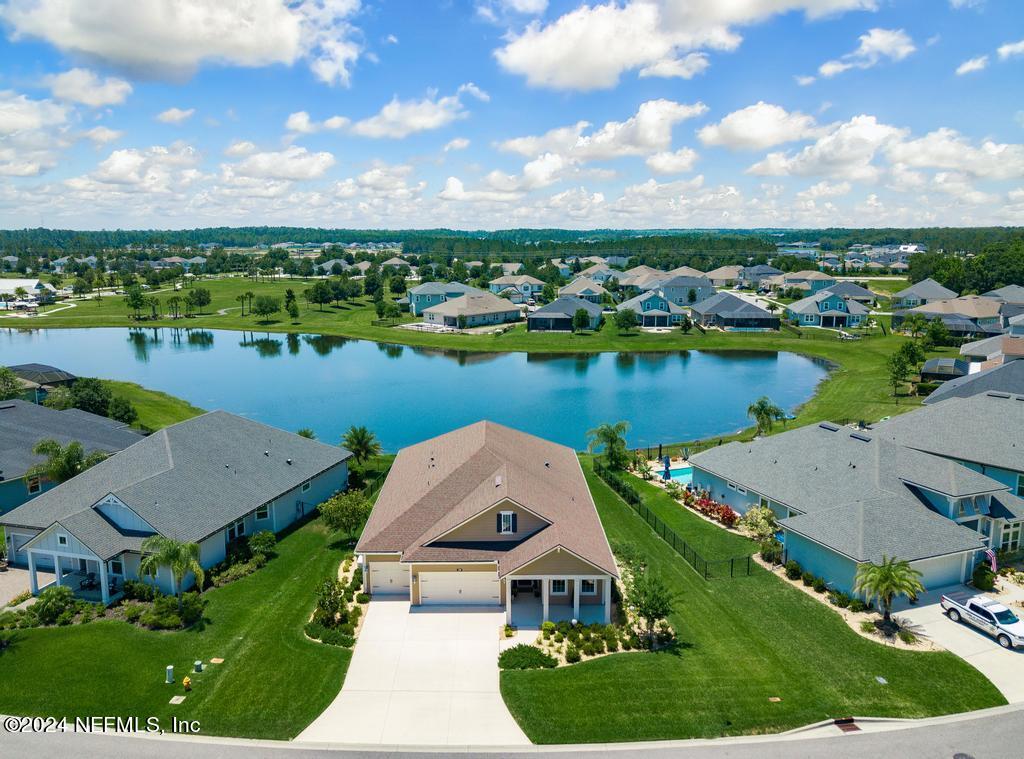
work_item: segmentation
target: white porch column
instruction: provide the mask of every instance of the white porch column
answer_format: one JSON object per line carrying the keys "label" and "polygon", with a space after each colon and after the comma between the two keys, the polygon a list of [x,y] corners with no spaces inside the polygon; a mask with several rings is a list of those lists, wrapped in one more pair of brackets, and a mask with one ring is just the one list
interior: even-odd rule
{"label": "white porch column", "polygon": [[546,578],[541,580],[542,590],[542,622],[549,620],[549,597],[550,579]]}
{"label": "white porch column", "polygon": [[602,580],[603,586],[604,620],[604,624],[610,624],[611,618],[610,610],[611,596],[610,587],[611,589],[612,578],[609,576]]}
{"label": "white porch column", "polygon": [[30,587],[31,593],[34,595],[38,595],[38,583],[35,564],[34,552],[30,550],[28,552],[28,556]]}
{"label": "white porch column", "polygon": [[512,623],[512,608],[513,600],[511,590],[511,580],[510,576],[506,576],[505,580],[506,624],[511,625]]}
{"label": "white porch column", "polygon": [[62,585],[62,575],[60,563],[60,555],[55,553],[51,555],[53,556],[56,583],[57,587]]}
{"label": "white porch column", "polygon": [[573,618],[579,621],[580,615],[580,580],[577,578],[573,580]]}
{"label": "white porch column", "polygon": [[99,560],[99,578],[102,603],[106,606],[110,604],[109,591],[107,577],[107,562],[103,560]]}

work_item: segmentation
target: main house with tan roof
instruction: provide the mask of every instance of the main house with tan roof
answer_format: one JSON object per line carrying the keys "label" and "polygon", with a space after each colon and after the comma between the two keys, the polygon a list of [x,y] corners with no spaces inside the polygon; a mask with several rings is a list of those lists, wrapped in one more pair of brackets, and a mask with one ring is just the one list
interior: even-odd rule
{"label": "main house with tan roof", "polygon": [[509,624],[535,624],[542,620],[610,621],[613,584],[618,575],[609,545],[577,458],[570,448],[487,421],[481,421],[401,450],[397,456],[355,549],[363,564],[366,587],[371,594],[407,598],[412,605],[503,606]]}

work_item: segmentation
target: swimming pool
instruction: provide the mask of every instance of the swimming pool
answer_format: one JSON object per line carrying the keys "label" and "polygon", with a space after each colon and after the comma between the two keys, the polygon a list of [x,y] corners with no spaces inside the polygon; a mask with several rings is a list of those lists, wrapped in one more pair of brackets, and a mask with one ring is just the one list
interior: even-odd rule
{"label": "swimming pool", "polygon": [[692,466],[684,466],[686,467],[671,468],[669,471],[670,479],[675,482],[681,485],[689,485],[692,481]]}

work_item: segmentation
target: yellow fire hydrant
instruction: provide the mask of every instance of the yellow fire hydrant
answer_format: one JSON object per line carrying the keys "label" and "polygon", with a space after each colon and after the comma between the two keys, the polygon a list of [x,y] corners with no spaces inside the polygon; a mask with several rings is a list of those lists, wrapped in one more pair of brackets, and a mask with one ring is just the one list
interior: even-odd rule
{"label": "yellow fire hydrant", "polygon": [[191,691],[191,680],[189,676],[185,676],[182,681],[183,686],[185,691]]}

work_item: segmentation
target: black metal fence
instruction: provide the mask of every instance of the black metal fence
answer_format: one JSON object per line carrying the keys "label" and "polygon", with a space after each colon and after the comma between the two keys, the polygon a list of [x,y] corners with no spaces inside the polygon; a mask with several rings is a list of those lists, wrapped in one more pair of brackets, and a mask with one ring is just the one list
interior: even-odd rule
{"label": "black metal fence", "polygon": [[644,504],[642,496],[632,485],[610,470],[595,457],[593,464],[595,473],[630,506],[653,530],[662,539],[674,550],[705,580],[751,575],[753,562],[750,555],[726,558],[708,559],[702,556],[690,545]]}

